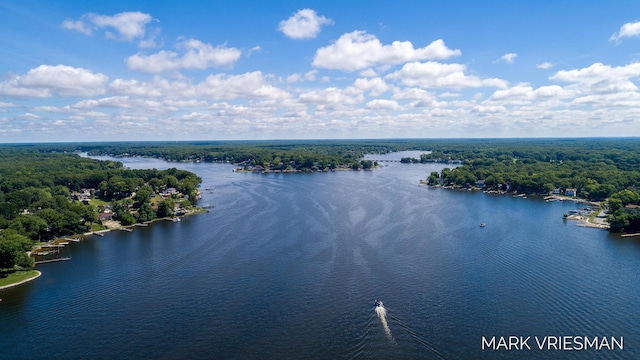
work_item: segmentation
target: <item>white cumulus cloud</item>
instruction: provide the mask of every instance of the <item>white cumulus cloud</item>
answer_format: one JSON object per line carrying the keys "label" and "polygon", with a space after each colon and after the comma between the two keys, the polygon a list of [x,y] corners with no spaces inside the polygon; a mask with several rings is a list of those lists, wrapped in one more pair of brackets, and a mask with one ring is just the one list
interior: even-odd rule
{"label": "white cumulus cloud", "polygon": [[343,35],[331,45],[318,49],[314,57],[313,66],[322,68],[352,71],[369,68],[375,66],[400,64],[408,61],[444,59],[460,55],[461,51],[447,48],[442,39],[435,40],[426,47],[416,49],[410,41],[395,41],[388,45],[383,45],[377,37],[362,31],[355,31]]}
{"label": "white cumulus cloud", "polygon": [[549,78],[555,80],[571,83],[574,89],[584,93],[611,93],[627,91],[637,91],[637,86],[630,79],[640,77],[640,63],[634,63],[623,66],[613,67],[599,63],[595,63],[586,68],[569,70],[561,70]]}
{"label": "white cumulus cloud", "polygon": [[384,93],[389,90],[389,87],[382,78],[377,77],[375,78],[359,78],[354,81],[354,88],[364,91],[369,91],[369,95],[374,96],[378,96]]}
{"label": "white cumulus cloud", "polygon": [[514,59],[519,55],[516,53],[508,53],[501,56],[500,60],[501,60],[508,64],[512,64],[514,61]]}
{"label": "white cumulus cloud", "polygon": [[396,110],[401,109],[399,105],[396,101],[392,100],[384,99],[375,99],[371,101],[369,101],[366,105],[367,109],[386,110]]}
{"label": "white cumulus cloud", "polygon": [[302,39],[315,38],[320,32],[323,25],[333,24],[333,20],[319,15],[312,9],[303,9],[298,11],[286,20],[282,20],[279,24],[279,30],[286,36],[293,39]]}
{"label": "white cumulus cloud", "polygon": [[50,97],[55,95],[64,96],[93,96],[103,94],[105,90],[104,87],[109,78],[105,75],[100,73],[95,73],[89,70],[82,68],[78,68],[62,65],[50,66],[52,65],[41,65],[36,68],[30,70],[25,74],[20,76],[16,76],[5,81],[0,82],[0,95],[12,97]]}
{"label": "white cumulus cloud", "polygon": [[627,37],[636,37],[640,36],[640,22],[635,22],[633,23],[625,23],[620,29],[620,30],[612,35],[609,40],[620,44],[622,38]]}
{"label": "white cumulus cloud", "polygon": [[360,91],[353,89],[342,89],[334,87],[330,87],[324,89],[314,90],[300,94],[299,99],[302,103],[329,104],[338,105],[351,104],[356,104],[362,102],[364,98]]}
{"label": "white cumulus cloud", "polygon": [[228,48],[224,45],[214,46],[195,39],[190,39],[178,43],[178,48],[184,52],[181,55],[173,51],[162,51],[149,55],[139,53],[131,56],[126,60],[127,68],[150,73],[156,73],[166,71],[173,71],[183,69],[204,69],[212,67],[224,67],[233,65],[240,57],[241,51],[235,48]]}
{"label": "white cumulus cloud", "polygon": [[267,83],[264,75],[259,71],[252,72],[238,75],[228,75],[222,74],[210,75],[203,81],[195,86],[194,93],[200,96],[204,96],[215,99],[257,98],[262,99],[286,99],[292,96],[285,91]]}
{"label": "white cumulus cloud", "polygon": [[550,62],[544,62],[540,64],[537,64],[536,66],[537,68],[542,69],[549,69],[555,66],[554,65],[554,64]]}
{"label": "white cumulus cloud", "polygon": [[[131,41],[137,38],[144,38],[146,25],[154,19],[149,14],[138,12],[123,12],[113,15],[102,15],[90,13],[82,15],[79,20],[72,20],[68,19],[62,22],[61,26],[66,29],[78,31],[87,35],[91,35],[94,30],[101,29],[108,29],[106,35],[109,37],[118,38],[124,40]],[[115,35],[110,31],[115,31]]]}
{"label": "white cumulus cloud", "polygon": [[417,62],[407,63],[399,70],[386,76],[390,79],[399,80],[404,84],[411,87],[416,86],[424,88],[450,88],[454,89],[473,88],[488,86],[493,87],[506,87],[507,82],[501,79],[494,78],[484,79],[477,76],[465,74],[466,66],[461,64],[447,64],[429,61],[423,63]]}

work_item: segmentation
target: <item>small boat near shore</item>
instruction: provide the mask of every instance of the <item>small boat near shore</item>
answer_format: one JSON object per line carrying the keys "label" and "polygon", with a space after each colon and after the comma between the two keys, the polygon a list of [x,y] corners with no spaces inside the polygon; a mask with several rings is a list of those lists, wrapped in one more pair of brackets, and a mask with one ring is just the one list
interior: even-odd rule
{"label": "small boat near shore", "polygon": [[375,307],[383,307],[383,302],[380,300],[376,299],[374,303]]}

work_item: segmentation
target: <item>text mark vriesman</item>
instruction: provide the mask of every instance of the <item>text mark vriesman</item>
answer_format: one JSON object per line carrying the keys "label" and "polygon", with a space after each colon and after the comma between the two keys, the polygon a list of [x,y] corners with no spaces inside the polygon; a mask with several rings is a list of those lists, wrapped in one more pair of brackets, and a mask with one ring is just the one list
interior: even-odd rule
{"label": "text mark vriesman", "polygon": [[481,346],[482,350],[504,350],[511,351],[544,350],[573,351],[578,351],[593,350],[597,351],[616,350],[624,350],[624,336],[583,336],[496,336],[488,337],[482,336]]}

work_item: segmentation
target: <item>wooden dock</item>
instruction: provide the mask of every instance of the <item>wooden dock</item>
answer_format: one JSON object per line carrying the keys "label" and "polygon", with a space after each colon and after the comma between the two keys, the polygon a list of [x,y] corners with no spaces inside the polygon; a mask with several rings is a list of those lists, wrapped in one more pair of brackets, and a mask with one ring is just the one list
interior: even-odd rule
{"label": "wooden dock", "polygon": [[35,264],[40,264],[56,262],[62,261],[71,260],[71,257],[65,257],[63,258],[59,258],[51,259],[47,260],[35,261]]}
{"label": "wooden dock", "polygon": [[633,233],[629,234],[622,234],[621,237],[629,237],[640,236],[640,233]]}

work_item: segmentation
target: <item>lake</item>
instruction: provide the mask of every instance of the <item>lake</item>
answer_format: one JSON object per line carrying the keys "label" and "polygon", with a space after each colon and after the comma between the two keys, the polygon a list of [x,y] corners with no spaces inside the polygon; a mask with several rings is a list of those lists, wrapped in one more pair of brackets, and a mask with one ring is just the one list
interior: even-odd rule
{"label": "lake", "polygon": [[[70,244],[64,250],[73,260],[37,266],[44,274],[28,284],[0,291],[0,359],[416,359],[547,359],[638,359],[640,355],[640,241],[599,230],[579,227],[562,219],[562,214],[579,206],[570,201],[548,203],[543,200],[419,186],[419,181],[446,165],[386,163],[376,170],[304,174],[261,174],[232,172],[232,164],[169,163],[153,159],[118,159],[133,168],[183,168],[203,177],[203,205],[213,205],[209,213],[183,218],[182,222],[160,222],[128,232],[114,232]],[[581,337],[624,339],[624,349],[540,350],[533,338],[570,336],[574,347]],[[504,336],[530,337],[529,348],[482,349],[483,341]],[[374,306],[375,298],[384,301],[384,311]]]}

